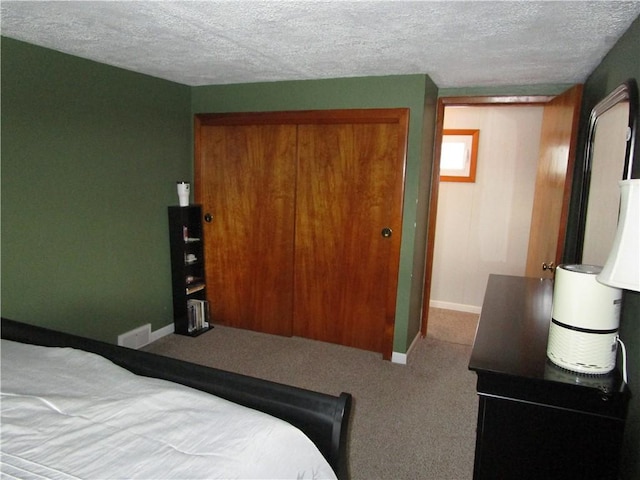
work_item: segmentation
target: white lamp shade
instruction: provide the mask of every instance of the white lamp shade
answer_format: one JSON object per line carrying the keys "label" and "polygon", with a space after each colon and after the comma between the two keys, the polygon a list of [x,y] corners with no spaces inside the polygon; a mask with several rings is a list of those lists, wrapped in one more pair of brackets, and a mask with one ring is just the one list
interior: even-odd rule
{"label": "white lamp shade", "polygon": [[606,285],[629,290],[640,291],[640,179],[627,179],[619,182],[621,193],[621,204],[617,230],[612,249],[606,262],[597,280]]}

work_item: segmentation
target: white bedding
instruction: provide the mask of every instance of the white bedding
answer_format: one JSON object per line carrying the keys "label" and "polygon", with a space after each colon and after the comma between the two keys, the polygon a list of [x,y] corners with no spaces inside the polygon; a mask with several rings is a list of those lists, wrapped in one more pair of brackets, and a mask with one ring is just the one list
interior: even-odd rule
{"label": "white bedding", "polygon": [[1,340],[1,478],[40,479],[280,479],[336,479],[332,469],[311,441],[298,429],[285,422],[260,412],[243,407],[205,393],[166,381],[137,376],[97,355],[69,348],[48,348]]}

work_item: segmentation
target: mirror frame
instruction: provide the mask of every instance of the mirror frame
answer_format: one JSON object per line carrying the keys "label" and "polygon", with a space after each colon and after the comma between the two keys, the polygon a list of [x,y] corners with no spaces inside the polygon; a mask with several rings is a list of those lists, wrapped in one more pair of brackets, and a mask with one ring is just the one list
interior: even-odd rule
{"label": "mirror frame", "polygon": [[583,252],[583,246],[585,234],[587,210],[592,168],[593,142],[599,117],[619,103],[625,101],[629,102],[628,131],[628,140],[626,146],[623,173],[621,180],[631,178],[640,178],[640,161],[634,161],[637,154],[636,143],[638,131],[638,88],[635,79],[629,79],[620,85],[597,104],[590,113],[588,130],[584,153],[583,166],[583,177],[579,205],[577,246],[576,251],[577,263],[581,263]]}

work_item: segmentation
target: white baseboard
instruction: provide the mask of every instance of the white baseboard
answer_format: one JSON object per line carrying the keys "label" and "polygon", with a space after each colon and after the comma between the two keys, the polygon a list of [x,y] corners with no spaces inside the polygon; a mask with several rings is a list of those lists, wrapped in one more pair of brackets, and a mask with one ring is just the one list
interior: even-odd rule
{"label": "white baseboard", "polygon": [[470,313],[479,314],[481,313],[481,306],[477,306],[461,304],[454,303],[434,300],[431,300],[429,304],[431,308],[439,308]]}
{"label": "white baseboard", "polygon": [[407,363],[407,354],[405,353],[396,352],[392,352],[391,362],[393,363],[406,365]]}
{"label": "white baseboard", "polygon": [[118,334],[117,345],[133,349],[138,349],[150,343],[151,328],[151,324],[146,324],[119,335]]}
{"label": "white baseboard", "polygon": [[408,360],[408,356],[409,356],[416,343],[420,337],[420,332],[418,332],[414,338],[407,352],[408,353],[392,352],[391,362],[394,363],[406,365]]}
{"label": "white baseboard", "polygon": [[150,343],[151,343],[163,337],[174,333],[174,324],[172,323],[168,325],[166,325],[166,326],[152,332],[151,331],[150,339]]}

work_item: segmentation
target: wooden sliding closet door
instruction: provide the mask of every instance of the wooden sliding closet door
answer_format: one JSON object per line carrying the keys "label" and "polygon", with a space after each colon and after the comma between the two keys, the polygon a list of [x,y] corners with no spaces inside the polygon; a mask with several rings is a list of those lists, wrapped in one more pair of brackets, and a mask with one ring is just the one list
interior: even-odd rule
{"label": "wooden sliding closet door", "polygon": [[196,131],[196,202],[203,204],[203,214],[211,214],[211,221],[204,224],[207,289],[213,321],[225,325],[281,335],[291,336],[293,299],[294,225],[296,165],[296,125],[219,125],[227,120],[204,116],[197,116]]}
{"label": "wooden sliding closet door", "polygon": [[382,109],[378,110],[355,110],[196,115],[195,199],[212,218],[210,223],[204,222],[207,286],[213,322],[269,333],[301,336],[381,352],[388,360],[392,353],[402,221],[402,207],[408,123],[408,109]]}
{"label": "wooden sliding closet door", "polygon": [[356,123],[300,125],[298,129],[298,167],[296,195],[296,257],[293,331],[295,335],[381,352],[385,358],[390,358],[392,347],[400,244],[406,134],[406,124],[397,121],[377,123],[364,119]]}

